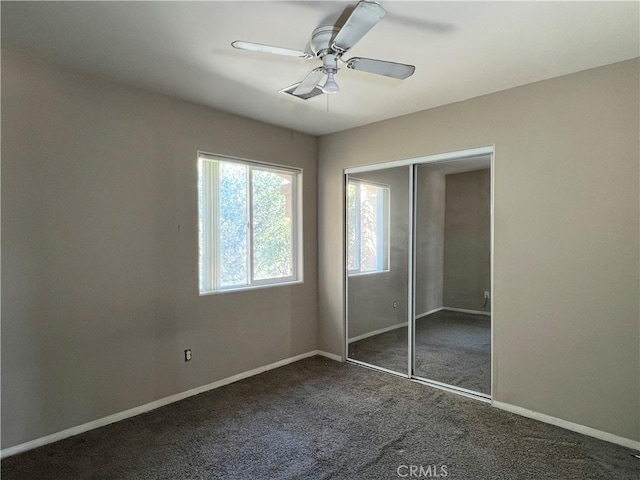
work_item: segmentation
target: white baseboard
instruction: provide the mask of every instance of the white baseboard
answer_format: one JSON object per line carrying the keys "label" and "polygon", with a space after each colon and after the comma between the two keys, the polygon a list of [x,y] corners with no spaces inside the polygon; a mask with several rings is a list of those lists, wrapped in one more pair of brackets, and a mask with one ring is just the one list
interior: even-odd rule
{"label": "white baseboard", "polygon": [[445,307],[440,307],[438,308],[437,308],[415,316],[415,320],[419,319],[426,316],[442,311],[444,308]]}
{"label": "white baseboard", "polygon": [[352,343],[366,338],[385,333],[389,331],[407,326],[407,322],[404,322],[370,332],[354,337],[348,339],[348,343]]}
{"label": "white baseboard", "polygon": [[318,350],[309,352],[285,359],[260,367],[211,383],[160,399],[143,405],[101,418],[30,441],[0,450],[0,458],[4,458],[73,436],[135,416],[204,392],[212,390],[267,371],[287,365],[312,356],[319,355],[338,361],[342,361],[342,357],[334,354]]}
{"label": "white baseboard", "polygon": [[473,314],[480,315],[491,316],[491,312],[475,310],[450,307],[443,307],[442,309],[446,311],[451,311],[456,312]]}
{"label": "white baseboard", "polygon": [[596,438],[629,448],[637,450],[640,450],[640,441],[638,441],[622,437],[586,426],[578,424],[521,407],[493,400],[492,405],[497,408],[516,414],[537,420],[589,436]]}
{"label": "white baseboard", "polygon": [[344,358],[339,355],[319,350],[317,350],[310,353],[312,354],[308,356],[311,356],[316,355],[323,356],[329,359],[340,362],[344,361]]}
{"label": "white baseboard", "polygon": [[[342,356],[318,350],[314,350],[303,354],[288,358],[205,385],[176,394],[121,412],[105,417],[8,448],[0,450],[0,458],[4,458],[76,435],[138,415],[192,396],[224,386],[261,373],[293,363],[297,361],[317,355],[323,356],[335,361],[343,361]],[[629,439],[592,428],[533,411],[525,408],[493,400],[492,405],[497,408],[583,434],[629,448],[640,451],[640,441]]]}

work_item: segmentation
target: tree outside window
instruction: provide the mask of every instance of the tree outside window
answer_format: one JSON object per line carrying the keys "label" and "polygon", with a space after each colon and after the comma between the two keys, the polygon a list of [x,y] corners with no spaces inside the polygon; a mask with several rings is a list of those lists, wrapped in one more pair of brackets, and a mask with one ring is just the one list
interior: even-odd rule
{"label": "tree outside window", "polygon": [[204,293],[294,282],[301,280],[301,200],[299,196],[302,171],[251,162],[200,155],[199,162],[200,259],[200,294]]}
{"label": "tree outside window", "polygon": [[388,271],[389,267],[389,206],[390,190],[387,185],[382,185],[350,178],[347,187],[347,249],[348,271],[350,275]]}

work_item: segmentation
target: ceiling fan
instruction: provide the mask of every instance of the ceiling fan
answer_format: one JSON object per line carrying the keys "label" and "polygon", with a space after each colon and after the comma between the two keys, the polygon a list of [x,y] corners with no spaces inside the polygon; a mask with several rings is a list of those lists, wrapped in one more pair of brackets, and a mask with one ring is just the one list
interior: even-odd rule
{"label": "ceiling fan", "polygon": [[[346,68],[385,76],[400,79],[406,79],[414,73],[415,66],[381,60],[358,57],[354,57],[343,61],[342,56],[348,51],[372,28],[384,17],[386,13],[382,6],[372,1],[362,0],[357,5],[342,27],[330,26],[322,26],[313,30],[310,43],[311,52],[243,41],[234,41],[231,45],[237,49],[295,57],[305,59],[319,58],[322,62],[322,66],[315,68],[300,82],[280,91],[306,100],[325,93],[337,93],[340,89],[334,78],[338,71],[338,61],[345,63]],[[326,75],[326,82],[320,87],[320,83]]]}

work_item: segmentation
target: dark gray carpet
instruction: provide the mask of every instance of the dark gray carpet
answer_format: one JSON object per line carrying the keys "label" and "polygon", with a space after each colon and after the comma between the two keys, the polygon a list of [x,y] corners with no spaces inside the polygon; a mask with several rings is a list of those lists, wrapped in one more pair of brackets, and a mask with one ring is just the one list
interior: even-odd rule
{"label": "dark gray carpet", "polygon": [[444,465],[450,479],[638,479],[640,461],[631,455],[634,451],[496,409],[484,403],[438,390],[395,376],[352,365],[316,357],[292,364],[75,437],[3,460],[0,467],[3,480],[20,479],[329,479],[368,480],[410,478],[398,476],[409,472],[404,466],[442,471]]}
{"label": "dark gray carpet", "polygon": [[407,375],[408,369],[408,331],[407,327],[393,329],[387,332],[356,341],[349,344],[348,354],[349,358],[365,362],[369,364],[384,368]]}
{"label": "dark gray carpet", "polygon": [[[491,394],[491,340],[490,317],[449,311],[442,311],[420,318],[416,322],[415,347],[415,375],[425,378],[487,394]],[[407,327],[397,329],[352,343],[349,347],[349,357],[405,374],[407,373]]]}

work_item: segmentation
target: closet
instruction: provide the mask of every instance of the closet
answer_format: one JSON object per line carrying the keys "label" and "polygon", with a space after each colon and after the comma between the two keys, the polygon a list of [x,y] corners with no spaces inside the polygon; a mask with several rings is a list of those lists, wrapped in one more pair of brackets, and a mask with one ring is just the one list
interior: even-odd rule
{"label": "closet", "polygon": [[481,399],[491,399],[492,357],[492,190],[493,147],[484,147],[465,151],[353,168],[345,170],[345,303],[346,352],[348,361],[403,376],[441,388]]}

